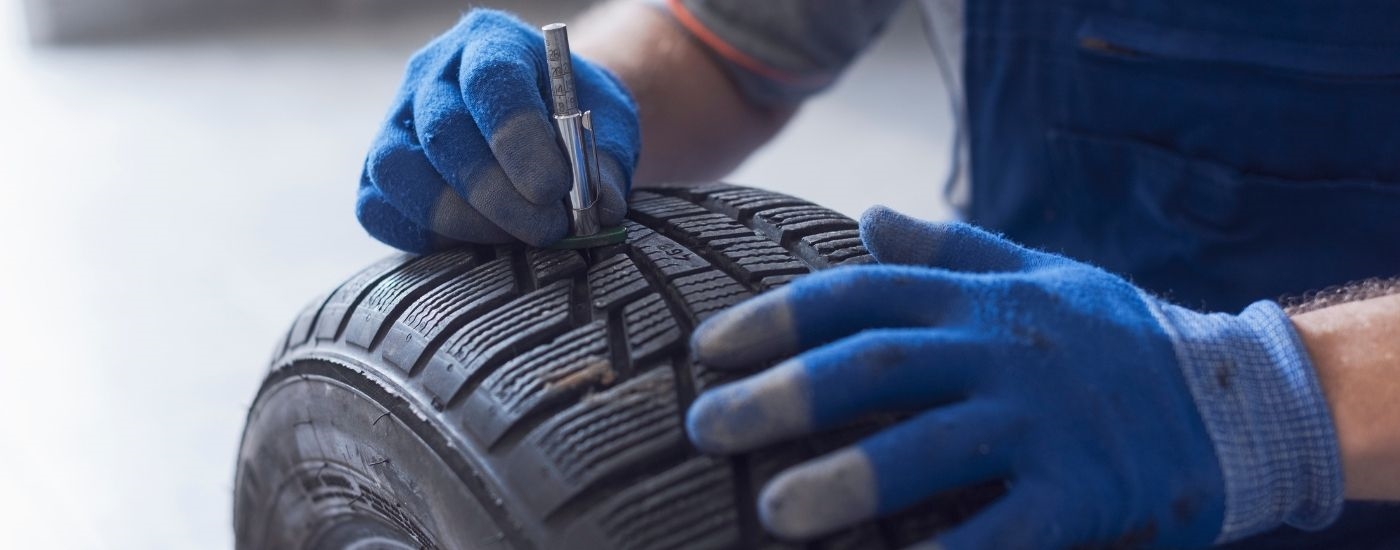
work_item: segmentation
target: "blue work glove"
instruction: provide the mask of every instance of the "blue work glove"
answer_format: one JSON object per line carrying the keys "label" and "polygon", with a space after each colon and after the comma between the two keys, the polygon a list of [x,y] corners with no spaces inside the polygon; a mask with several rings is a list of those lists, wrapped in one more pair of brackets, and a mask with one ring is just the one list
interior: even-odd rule
{"label": "blue work glove", "polygon": [[1007,480],[1006,496],[932,542],[945,550],[1054,548],[1105,543],[1180,548],[1228,541],[1286,524],[1308,529],[1327,526],[1341,510],[1342,485],[1334,427],[1307,354],[1286,315],[1272,302],[1256,302],[1238,315],[1198,313],[1163,302],[1106,271],[1056,255],[1030,250],[965,224],[930,224],[875,207],[861,221],[863,240],[881,264],[819,272],[740,305],[698,327],[691,342],[697,361],[714,368],[750,367],[800,354],[756,375],[703,393],[688,411],[688,431],[693,443],[706,452],[734,453],[845,424],[871,413],[912,413],[907,419],[847,448],[788,469],[763,488],[757,507],[766,528],[784,538],[806,538],[908,507],[941,491],[991,480]]}
{"label": "blue work glove", "polygon": [[[570,170],[544,99],[550,95],[543,38],[537,29],[504,12],[476,8],[454,27],[413,56],[390,114],[370,149],[361,179],[357,208],[358,221],[376,238],[392,246],[412,252],[428,252],[461,243],[498,244],[519,241],[543,247],[567,235],[569,222],[565,201],[571,185]],[[619,224],[626,212],[626,198],[639,150],[638,119],[634,102],[619,80],[600,67],[577,56],[572,58],[580,109],[592,111],[602,181],[597,209],[603,226]]]}

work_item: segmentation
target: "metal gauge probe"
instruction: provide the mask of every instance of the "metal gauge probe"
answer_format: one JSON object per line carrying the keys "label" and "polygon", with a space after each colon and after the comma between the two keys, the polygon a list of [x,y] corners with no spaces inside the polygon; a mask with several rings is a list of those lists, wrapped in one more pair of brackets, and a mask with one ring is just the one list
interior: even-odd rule
{"label": "metal gauge probe", "polygon": [[588,248],[620,243],[627,239],[624,227],[601,228],[596,209],[601,183],[591,111],[580,111],[577,98],[566,25],[560,22],[542,27],[550,82],[550,105],[561,146],[569,160],[572,181],[568,201],[570,234],[552,247],[565,249]]}

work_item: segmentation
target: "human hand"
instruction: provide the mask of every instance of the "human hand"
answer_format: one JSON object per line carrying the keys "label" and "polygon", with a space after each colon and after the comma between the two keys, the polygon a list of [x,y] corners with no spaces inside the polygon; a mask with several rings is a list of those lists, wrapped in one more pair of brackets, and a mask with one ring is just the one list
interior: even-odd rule
{"label": "human hand", "polygon": [[[571,185],[569,163],[557,140],[555,127],[544,100],[550,94],[544,44],[540,31],[503,12],[476,8],[451,29],[413,56],[390,114],[370,149],[361,178],[356,214],[360,222],[373,236],[392,246],[412,252],[427,252],[459,243],[497,244],[519,241],[544,247],[568,234],[568,213],[564,202]],[[574,55],[573,65],[580,108],[592,111],[601,175],[597,212],[604,227],[620,223],[626,211],[626,198],[640,147],[636,107],[623,85],[603,68]]]}
{"label": "human hand", "polygon": [[789,469],[772,479],[761,493],[757,509],[766,528],[783,538],[808,538],[907,507],[942,491],[1000,478],[1009,484],[1006,496],[932,542],[943,548],[1049,548],[1116,543],[1132,546],[1193,547],[1231,540],[1286,524],[1317,529],[1334,520],[1342,501],[1335,435],[1317,380],[1289,320],[1273,302],[1257,302],[1238,315],[1198,313],[1157,300],[1117,276],[1067,258],[1024,248],[965,224],[928,224],[876,207],[861,220],[864,243],[881,263],[816,273],[744,303],[696,328],[691,341],[696,361],[715,368],[750,367],[792,356],[775,367],[700,395],[688,412],[690,440],[706,452],[734,453],[845,424],[868,414],[893,412],[912,413],[907,419],[846,448]]}

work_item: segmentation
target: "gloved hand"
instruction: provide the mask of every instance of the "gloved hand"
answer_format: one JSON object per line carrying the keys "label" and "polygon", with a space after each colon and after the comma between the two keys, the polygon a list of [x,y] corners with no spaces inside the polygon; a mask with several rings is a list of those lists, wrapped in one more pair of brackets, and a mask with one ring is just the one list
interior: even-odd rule
{"label": "gloved hand", "polygon": [[[557,141],[555,127],[544,100],[549,94],[545,49],[540,31],[503,12],[476,8],[451,29],[413,56],[390,114],[370,149],[361,179],[356,217],[373,236],[392,246],[412,252],[427,252],[460,242],[497,244],[517,241],[543,247],[567,235],[568,220],[565,202],[571,184],[568,160]],[[603,226],[620,224],[626,210],[626,199],[640,144],[636,107],[621,82],[602,68],[575,55],[572,60],[580,109],[592,111],[602,181],[597,209]]]}
{"label": "gloved hand", "polygon": [[837,426],[873,412],[913,412],[908,419],[854,445],[782,472],[763,489],[757,506],[764,526],[782,537],[805,538],[904,508],[941,491],[997,478],[1007,480],[1007,495],[933,542],[943,548],[1054,548],[1101,543],[1180,548],[1227,541],[1285,524],[1318,529],[1333,521],[1343,501],[1340,468],[1331,416],[1305,350],[1284,313],[1272,302],[1256,302],[1238,315],[1198,313],[1162,302],[1108,272],[1052,254],[1029,250],[965,224],[929,224],[876,207],[861,222],[864,242],[881,264],[819,272],[740,305],[698,327],[691,340],[696,360],[716,368],[753,366],[802,352],[766,371],[702,394],[689,410],[687,431],[704,452],[734,453]]}

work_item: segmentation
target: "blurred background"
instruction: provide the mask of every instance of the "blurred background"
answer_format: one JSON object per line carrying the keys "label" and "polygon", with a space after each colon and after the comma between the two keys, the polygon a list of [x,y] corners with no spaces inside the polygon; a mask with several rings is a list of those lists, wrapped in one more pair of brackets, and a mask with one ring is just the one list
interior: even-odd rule
{"label": "blurred background", "polygon": [[[273,346],[305,302],[390,250],[366,237],[351,215],[362,158],[397,86],[405,59],[474,4],[433,0],[14,0],[0,5],[0,279],[0,538],[8,548],[230,548],[231,490],[235,455],[246,410],[260,382]],[[787,130],[728,179],[805,197],[853,216],[881,202],[927,218],[949,215],[941,196],[951,126],[947,103],[913,4],[833,90],[813,101]],[[536,23],[571,19],[588,1],[483,2],[517,12]]]}

